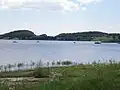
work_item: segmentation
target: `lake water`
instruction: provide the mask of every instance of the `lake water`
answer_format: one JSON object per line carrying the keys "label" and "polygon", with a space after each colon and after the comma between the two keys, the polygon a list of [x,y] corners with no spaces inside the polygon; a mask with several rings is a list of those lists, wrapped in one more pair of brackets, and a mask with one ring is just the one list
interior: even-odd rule
{"label": "lake water", "polygon": [[0,40],[0,64],[4,64],[20,62],[34,61],[38,61],[41,60],[44,62],[50,61],[66,60],[70,60],[78,62],[82,62],[86,63],[87,62],[91,62],[95,60],[98,61],[98,60],[105,61],[111,59],[117,60],[120,61],[120,44],[107,44],[95,45],[94,42],[84,42],[80,41],[75,43],[72,42],[74,41],[39,41],[39,43],[36,42],[38,41],[32,40],[34,41],[27,40],[19,41],[21,40],[16,41],[19,43],[13,43],[13,41],[11,40]]}

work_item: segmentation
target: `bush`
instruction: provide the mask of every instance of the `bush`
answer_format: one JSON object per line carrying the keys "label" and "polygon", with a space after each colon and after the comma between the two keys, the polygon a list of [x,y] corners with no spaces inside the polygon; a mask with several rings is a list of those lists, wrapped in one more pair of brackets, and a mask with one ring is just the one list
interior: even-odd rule
{"label": "bush", "polygon": [[60,65],[62,63],[59,61],[58,60],[57,65]]}
{"label": "bush", "polygon": [[63,60],[62,65],[71,65],[73,63],[70,61],[64,61]]}
{"label": "bush", "polygon": [[40,78],[49,77],[49,72],[45,71],[44,68],[39,68],[35,69],[35,71],[33,72],[33,76],[36,78]]}

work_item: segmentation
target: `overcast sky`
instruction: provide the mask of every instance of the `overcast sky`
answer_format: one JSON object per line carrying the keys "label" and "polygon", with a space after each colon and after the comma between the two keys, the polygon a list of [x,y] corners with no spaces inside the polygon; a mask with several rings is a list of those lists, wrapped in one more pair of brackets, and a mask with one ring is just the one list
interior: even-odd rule
{"label": "overcast sky", "polygon": [[21,29],[27,29],[32,31],[36,33],[34,34],[41,34],[45,33],[49,35],[54,35],[58,34],[62,32],[78,32],[95,30],[96,31],[115,32],[120,32],[120,0],[0,0],[0,32],[1,34],[7,32],[16,30]]}

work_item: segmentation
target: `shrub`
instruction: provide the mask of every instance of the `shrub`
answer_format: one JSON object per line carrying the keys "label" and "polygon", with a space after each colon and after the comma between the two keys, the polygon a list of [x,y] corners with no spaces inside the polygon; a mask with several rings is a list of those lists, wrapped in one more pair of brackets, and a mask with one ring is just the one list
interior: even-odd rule
{"label": "shrub", "polygon": [[73,63],[70,61],[64,61],[63,60],[62,65],[71,65]]}
{"label": "shrub", "polygon": [[59,61],[58,60],[57,65],[60,65],[62,63]]}
{"label": "shrub", "polygon": [[35,69],[35,71],[33,72],[33,76],[36,78],[40,78],[49,77],[49,72],[45,71],[44,68],[39,68]]}

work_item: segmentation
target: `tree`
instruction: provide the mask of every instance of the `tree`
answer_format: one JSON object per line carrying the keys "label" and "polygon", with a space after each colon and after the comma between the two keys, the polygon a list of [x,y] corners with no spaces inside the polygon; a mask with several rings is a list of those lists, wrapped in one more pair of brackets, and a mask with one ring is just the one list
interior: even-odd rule
{"label": "tree", "polygon": [[59,61],[58,60],[57,65],[60,65],[61,63],[61,61]]}
{"label": "tree", "polygon": [[52,64],[53,67],[55,65],[55,61],[53,61]]}
{"label": "tree", "polygon": [[9,64],[7,66],[9,70],[10,73],[12,67],[12,66],[13,65]]}
{"label": "tree", "polygon": [[62,65],[71,65],[73,63],[70,61],[64,61],[63,60]]}
{"label": "tree", "polygon": [[21,70],[19,69],[25,65],[23,63],[19,63],[17,64],[18,70]]}
{"label": "tree", "polygon": [[17,67],[17,64],[16,63],[12,66],[14,69],[14,71]]}
{"label": "tree", "polygon": [[116,40],[116,36],[114,35],[112,36],[113,40]]}
{"label": "tree", "polygon": [[38,68],[43,66],[42,61],[41,59],[36,65],[37,67]]}
{"label": "tree", "polygon": [[7,66],[4,66],[4,71],[7,72]]}
{"label": "tree", "polygon": [[49,68],[50,63],[48,62],[47,62],[48,74],[50,71],[50,66]]}
{"label": "tree", "polygon": [[118,37],[118,40],[120,40],[120,34]]}
{"label": "tree", "polygon": [[2,73],[3,69],[3,65],[0,66],[0,70]]}
{"label": "tree", "polygon": [[31,69],[33,69],[35,65],[35,62],[31,61]]}

